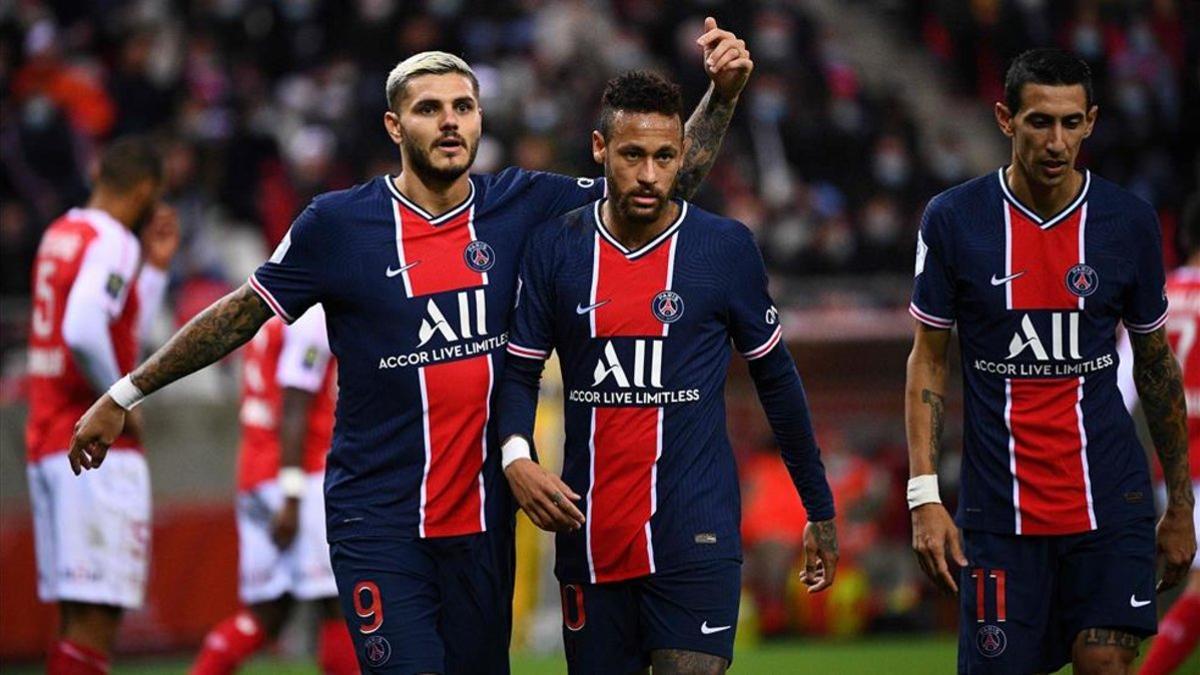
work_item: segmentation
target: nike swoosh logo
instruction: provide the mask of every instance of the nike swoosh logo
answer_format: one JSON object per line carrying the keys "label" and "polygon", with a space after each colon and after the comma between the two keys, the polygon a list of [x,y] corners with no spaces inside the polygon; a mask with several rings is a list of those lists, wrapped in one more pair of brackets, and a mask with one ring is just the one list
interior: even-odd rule
{"label": "nike swoosh logo", "polygon": [[598,308],[610,302],[611,301],[607,299],[585,307],[581,304],[577,304],[576,311],[578,315],[583,315],[593,311]]}
{"label": "nike swoosh logo", "polygon": [[701,624],[700,631],[701,629],[702,634],[708,635],[728,630],[733,626],[729,625],[710,627],[707,624],[707,620]]}
{"label": "nike swoosh logo", "polygon": [[418,260],[403,266],[398,269],[392,269],[390,264],[386,270],[386,275],[388,278],[392,278],[417,265],[422,261]]}
{"label": "nike swoosh logo", "polygon": [[1023,271],[1017,273],[1000,278],[998,278],[994,273],[991,278],[991,285],[996,286],[1000,286],[1016,279],[1022,276],[1027,272]]}
{"label": "nike swoosh logo", "polygon": [[1136,599],[1136,594],[1131,594],[1130,601],[1131,607],[1135,608],[1139,608],[1150,604],[1151,600],[1140,601]]}

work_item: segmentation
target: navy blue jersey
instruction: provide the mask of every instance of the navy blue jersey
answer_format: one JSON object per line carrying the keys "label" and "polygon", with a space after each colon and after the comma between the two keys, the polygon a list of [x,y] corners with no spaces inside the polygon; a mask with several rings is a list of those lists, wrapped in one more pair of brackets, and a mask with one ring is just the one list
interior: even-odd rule
{"label": "navy blue jersey", "polygon": [[604,182],[508,168],[497,175],[470,176],[470,194],[463,203],[435,218],[399,193],[390,177],[381,177],[348,190],[319,195],[296,220],[273,256],[250,277],[250,286],[288,323],[316,303],[324,305],[332,353],[337,357],[339,391],[334,435],[326,472],[328,535],[332,542],[353,535],[399,534],[403,536],[440,537],[482,532],[490,526],[499,471],[499,447],[489,421],[492,392],[502,367],[519,257],[532,225],[601,196]]}
{"label": "navy blue jersey", "polygon": [[740,501],[735,462],[725,428],[724,384],[732,349],[769,370],[751,369],[812,520],[832,518],[833,506],[815,443],[799,378],[784,346],[778,313],[769,296],[762,258],[747,228],[679,201],[679,217],[665,231],[637,250],[627,250],[603,227],[599,201],[541,226],[532,237],[523,262],[507,370],[499,412],[501,436],[532,433],[534,399],[510,395],[510,375],[522,364],[535,364],[538,374],[548,353],[557,349],[562,370],[565,405],[564,481],[585,498],[585,528],[558,536],[556,573],[563,582],[606,582],[640,577],[700,560],[740,557]]}
{"label": "navy blue jersey", "polygon": [[1167,310],[1159,225],[1151,207],[1113,184],[1086,172],[1080,194],[1056,216],[1043,220],[1010,193],[1002,169],[935,196],[925,211],[919,235],[911,313],[920,321],[938,328],[958,327],[964,377],[964,462],[958,520],[962,527],[1002,533],[1056,535],[1082,532],[1153,514],[1147,461],[1117,387],[1116,327],[1119,320],[1132,332],[1147,333],[1164,326]]}

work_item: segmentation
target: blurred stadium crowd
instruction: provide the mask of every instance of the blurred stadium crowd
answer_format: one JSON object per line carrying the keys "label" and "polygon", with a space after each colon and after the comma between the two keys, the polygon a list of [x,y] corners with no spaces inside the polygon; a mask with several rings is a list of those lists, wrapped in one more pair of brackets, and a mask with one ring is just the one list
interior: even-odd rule
{"label": "blurred stadium crowd", "polygon": [[[98,143],[125,132],[160,131],[168,141],[171,199],[183,210],[187,241],[172,280],[177,291],[195,280],[229,280],[212,240],[215,223],[251,227],[271,246],[310,197],[395,168],[396,154],[381,131],[384,75],[401,56],[434,47],[462,54],[479,70],[486,118],[477,171],[490,171],[511,163],[584,175],[596,173],[587,150],[599,89],[612,73],[649,64],[678,78],[692,102],[707,86],[693,41],[707,12],[748,41],[758,66],[718,165],[698,200],[756,227],[769,264],[778,275],[835,275],[906,271],[918,212],[930,195],[975,174],[953,120],[922,129],[899,95],[902,80],[885,90],[867,89],[835,28],[814,22],[801,2],[585,2],[432,0],[420,3],[380,0],[345,2],[241,0],[192,1],[140,0],[79,3],[5,2],[0,19],[0,81],[4,94],[0,196],[4,199],[0,294],[27,293],[31,253],[44,224],[86,195],[85,170]],[[1000,98],[1005,62],[1025,47],[1054,44],[1073,49],[1093,64],[1102,119],[1084,162],[1158,206],[1169,229],[1185,193],[1195,186],[1195,127],[1184,122],[1199,118],[1196,41],[1186,34],[1188,3],[1085,0],[1073,2],[976,0],[972,2],[861,0],[892,16],[913,37],[911,48],[926,50],[954,75],[961,92],[986,105]]]}
{"label": "blurred stadium crowd", "polygon": [[[903,80],[872,88],[856,67],[856,55],[836,27],[819,22],[807,1],[614,0],[610,1],[319,0],[99,0],[87,3],[14,0],[0,3],[0,295],[6,300],[0,345],[8,356],[24,345],[29,276],[42,228],[62,212],[86,199],[88,165],[105,140],[133,131],[161,133],[167,161],[169,199],[179,210],[185,239],[172,271],[171,304],[178,324],[243,279],[313,195],[398,170],[398,155],[382,130],[385,74],[404,56],[432,48],[463,54],[480,78],[485,131],[474,170],[486,173],[510,164],[594,176],[588,143],[603,82],[618,71],[650,65],[681,82],[689,109],[708,86],[695,43],[706,14],[745,39],[757,65],[716,165],[696,201],[754,227],[775,279],[814,277],[832,289],[853,278],[878,275],[905,296],[919,214],[929,196],[986,170],[971,159],[952,110],[934,123],[919,118],[905,101]],[[1127,0],[858,0],[844,4],[879,14],[905,43],[950,74],[951,94],[980,109],[1002,98],[1001,76],[1009,59],[1028,47],[1055,45],[1075,50],[1093,66],[1101,114],[1096,134],[1084,147],[1083,163],[1156,205],[1169,243],[1181,204],[1197,187],[1196,151],[1200,116],[1200,9],[1188,2]],[[895,554],[907,556],[902,425],[878,447],[883,459],[845,450],[840,430],[821,431],[839,500],[849,500],[842,538],[863,547],[863,567],[876,576],[896,575]],[[780,510],[801,508],[777,458],[757,469],[757,453],[747,451],[747,539],[780,542],[751,564],[786,570],[802,525],[772,534],[755,528],[786,521]],[[910,608],[916,575],[884,581],[900,594],[882,599]],[[759,592],[767,605],[787,578],[750,568],[747,576],[770,580]],[[782,622],[787,608],[763,606],[765,627]],[[11,385],[17,358],[5,358],[5,380]],[[12,403],[18,386],[4,386],[0,398]],[[756,494],[782,495],[790,501],[757,501]],[[853,576],[842,582],[855,603]]]}

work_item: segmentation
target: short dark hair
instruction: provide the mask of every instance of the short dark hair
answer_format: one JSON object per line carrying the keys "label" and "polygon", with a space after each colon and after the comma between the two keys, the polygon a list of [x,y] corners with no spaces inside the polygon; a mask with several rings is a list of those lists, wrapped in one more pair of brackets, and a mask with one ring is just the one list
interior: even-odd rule
{"label": "short dark hair", "polygon": [[682,102],[680,87],[676,84],[653,72],[637,70],[624,73],[608,81],[603,92],[599,124],[600,131],[604,138],[609,138],[613,119],[618,111],[645,113],[659,113],[669,116],[681,116]]}
{"label": "short dark hair", "polygon": [[157,182],[162,180],[164,171],[162,158],[155,144],[147,137],[134,135],[120,138],[114,141],[104,150],[100,159],[97,183],[120,194],[126,192],[148,178]]}
{"label": "short dark hair", "polygon": [[1086,101],[1086,109],[1090,110],[1093,100],[1093,89],[1091,72],[1087,63],[1073,54],[1059,49],[1039,48],[1025,51],[1015,58],[1010,65],[1005,76],[1005,102],[1011,114],[1015,115],[1021,104],[1021,95],[1024,84],[1061,85],[1083,85]]}

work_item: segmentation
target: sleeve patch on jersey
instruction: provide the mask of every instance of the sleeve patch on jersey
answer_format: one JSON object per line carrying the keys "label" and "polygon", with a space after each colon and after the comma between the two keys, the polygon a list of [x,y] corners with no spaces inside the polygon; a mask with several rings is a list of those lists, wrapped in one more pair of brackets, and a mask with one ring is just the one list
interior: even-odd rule
{"label": "sleeve patch on jersey", "polygon": [[291,229],[289,228],[285,235],[276,248],[269,259],[270,263],[278,264],[282,262],[290,247],[291,243],[290,239]]}
{"label": "sleeve patch on jersey", "polygon": [[115,299],[118,298],[125,284],[125,281],[123,277],[116,273],[110,273],[106,283],[105,290],[108,295]]}
{"label": "sleeve patch on jersey", "polygon": [[914,277],[918,276],[923,272],[926,258],[928,252],[928,248],[923,239],[923,234],[918,230],[918,236],[916,253]]}
{"label": "sleeve patch on jersey", "polygon": [[306,351],[303,360],[303,365],[305,369],[311,370],[316,364],[320,353],[316,347],[309,347]]}

